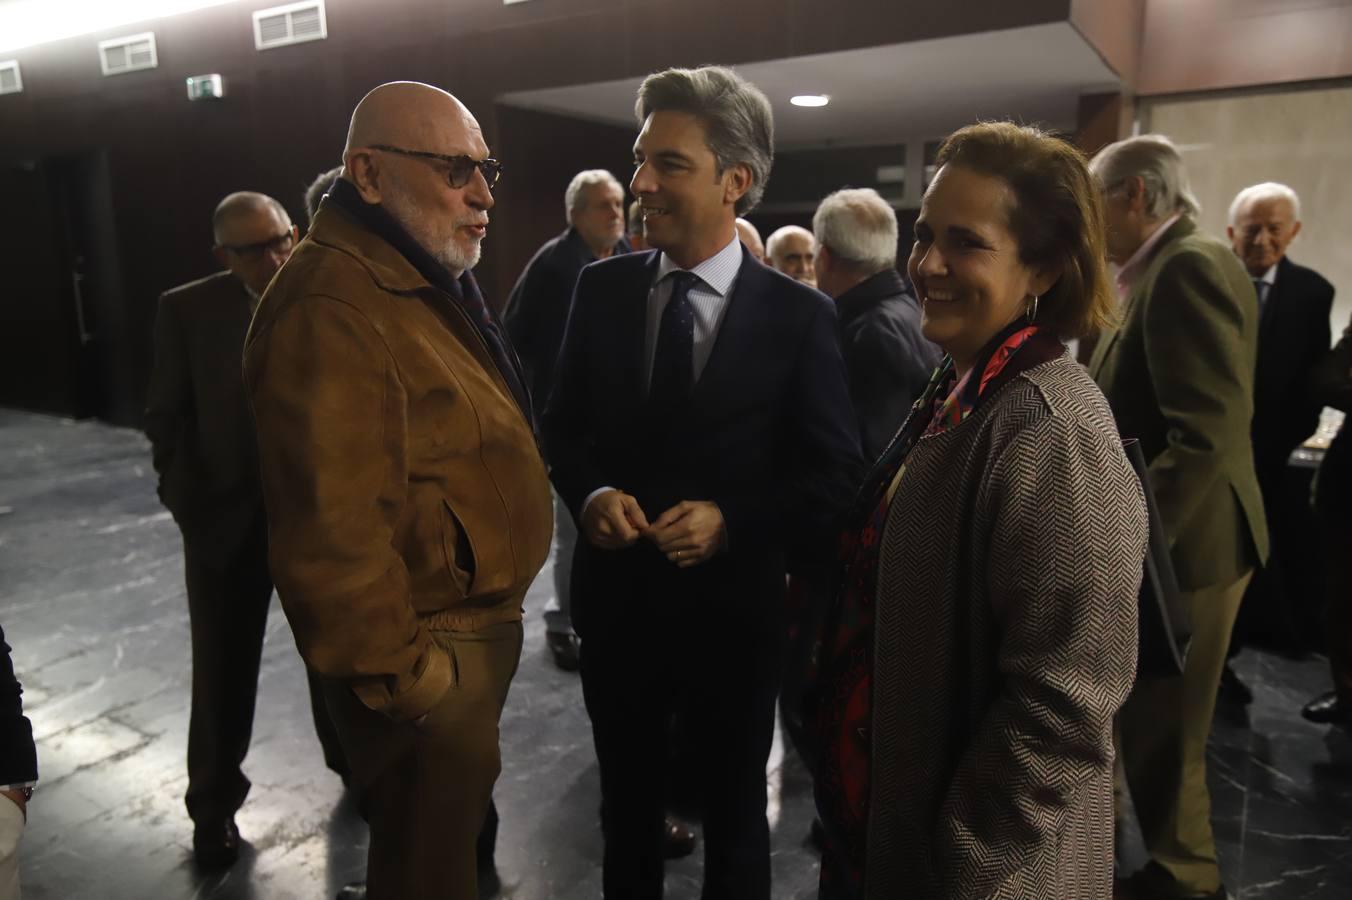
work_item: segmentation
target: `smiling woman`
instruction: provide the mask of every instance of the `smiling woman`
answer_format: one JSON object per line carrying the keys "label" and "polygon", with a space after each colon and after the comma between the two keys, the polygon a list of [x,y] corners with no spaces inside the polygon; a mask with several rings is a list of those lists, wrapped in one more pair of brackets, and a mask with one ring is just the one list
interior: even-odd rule
{"label": "smiling woman", "polygon": [[893,897],[1104,898],[1112,893],[1112,722],[1134,679],[1136,649],[1136,601],[1147,530],[1142,496],[1102,394],[1060,342],[1107,316],[1109,300],[1098,199],[1081,153],[1060,140],[1007,122],[965,127],[939,152],[939,172],[924,198],[909,268],[924,309],[923,331],[949,353],[858,495],[842,545],[846,566],[818,653],[816,793],[826,836],[821,891],[822,900]]}
{"label": "smiling woman", "polygon": [[109,3],[104,0],[11,0],[0,5],[0,53],[101,31],[123,25],[161,18],[224,4],[234,0],[123,0],[117,3]]}

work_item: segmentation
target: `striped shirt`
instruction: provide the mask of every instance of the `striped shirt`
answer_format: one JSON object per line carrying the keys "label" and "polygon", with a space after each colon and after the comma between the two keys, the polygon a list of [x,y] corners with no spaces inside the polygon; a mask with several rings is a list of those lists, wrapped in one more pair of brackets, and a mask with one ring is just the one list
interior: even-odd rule
{"label": "striped shirt", "polygon": [[[742,247],[735,231],[732,240],[722,250],[687,271],[699,279],[688,293],[694,316],[692,358],[694,383],[698,381],[710,356],[742,263]],[[648,293],[644,353],[646,382],[650,382],[662,314],[671,296],[673,280],[667,276],[682,269],[663,252],[660,258],[657,276]]]}
{"label": "striped shirt", "polygon": [[[689,290],[688,296],[694,313],[692,358],[694,383],[698,381],[710,356],[742,263],[743,253],[740,240],[735,231],[732,240],[722,250],[688,270],[699,279]],[[660,258],[657,277],[648,291],[644,354],[645,366],[645,384],[650,382],[662,314],[671,297],[673,280],[666,276],[682,269],[663,252]],[[591,491],[581,505],[579,516],[583,515],[593,499],[614,487],[607,485]]]}

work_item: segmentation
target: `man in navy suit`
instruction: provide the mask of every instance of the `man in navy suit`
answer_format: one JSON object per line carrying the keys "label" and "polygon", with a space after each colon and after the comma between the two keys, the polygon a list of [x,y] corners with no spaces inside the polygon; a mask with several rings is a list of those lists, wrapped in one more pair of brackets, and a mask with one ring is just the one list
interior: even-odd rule
{"label": "man in navy suit", "polygon": [[773,116],[764,94],[726,68],[671,69],[646,78],[638,94],[633,191],[642,204],[646,239],[654,250],[594,263],[580,275],[543,429],[555,485],[583,533],[574,563],[574,624],[582,638],[581,675],[601,771],[605,836],[604,887],[607,898],[654,900],[662,895],[663,770],[671,711],[680,705],[695,743],[705,831],[704,899],[769,900],[770,876],[765,774],[780,673],[786,552],[796,561],[829,551],[835,515],[850,501],[862,463],[832,307],[826,297],[754,261],[737,239],[733,220],[755,206],[763,191],[773,158]]}

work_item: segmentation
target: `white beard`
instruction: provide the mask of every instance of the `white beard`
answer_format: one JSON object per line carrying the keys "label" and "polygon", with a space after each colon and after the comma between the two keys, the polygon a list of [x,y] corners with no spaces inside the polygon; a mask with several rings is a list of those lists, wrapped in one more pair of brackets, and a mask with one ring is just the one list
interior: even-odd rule
{"label": "white beard", "polygon": [[481,257],[481,240],[475,240],[472,248],[468,252],[456,241],[455,236],[460,227],[476,223],[478,218],[457,220],[451,224],[451,236],[445,237],[435,233],[434,226],[420,211],[417,203],[402,191],[402,187],[390,185],[385,188],[382,205],[385,209],[426,252],[457,276],[477,265]]}

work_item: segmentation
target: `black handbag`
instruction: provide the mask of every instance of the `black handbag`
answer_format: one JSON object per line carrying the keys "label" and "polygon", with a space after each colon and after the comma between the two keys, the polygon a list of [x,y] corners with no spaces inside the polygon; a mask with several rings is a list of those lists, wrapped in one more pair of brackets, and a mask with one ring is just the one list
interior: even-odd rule
{"label": "black handbag", "polygon": [[1138,598],[1138,656],[1137,679],[1174,677],[1182,674],[1192,632],[1190,613],[1178,585],[1161,519],[1150,483],[1146,463],[1139,441],[1133,438],[1123,440],[1123,448],[1139,480],[1148,511],[1149,537],[1143,567],[1143,576]]}

